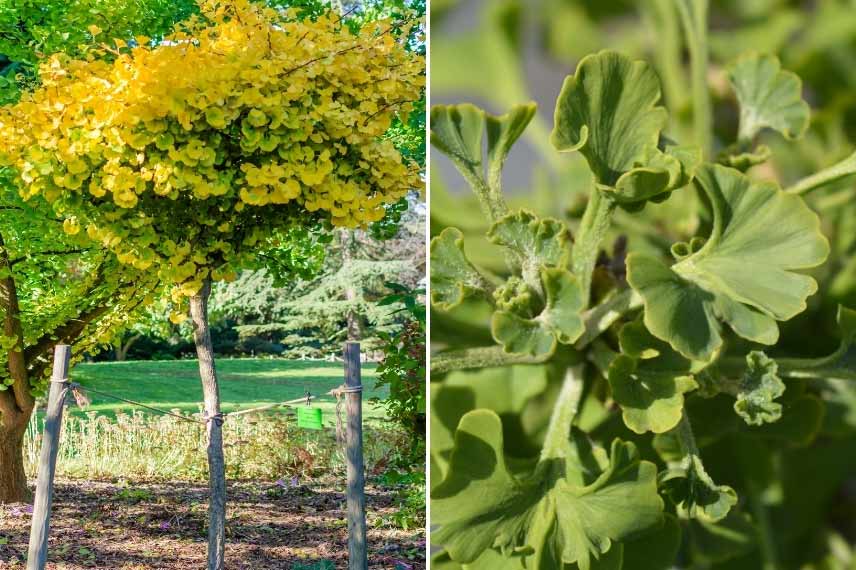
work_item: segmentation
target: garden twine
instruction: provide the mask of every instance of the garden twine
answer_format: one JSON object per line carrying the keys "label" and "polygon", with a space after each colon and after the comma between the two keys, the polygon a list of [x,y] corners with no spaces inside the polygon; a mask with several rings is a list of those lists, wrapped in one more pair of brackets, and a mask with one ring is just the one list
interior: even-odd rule
{"label": "garden twine", "polygon": [[339,387],[332,390],[328,393],[336,398],[336,434],[337,440],[340,445],[344,445],[346,436],[341,416],[341,407],[343,400],[342,395],[350,393],[359,393],[363,391],[363,386],[348,386],[344,384]]}

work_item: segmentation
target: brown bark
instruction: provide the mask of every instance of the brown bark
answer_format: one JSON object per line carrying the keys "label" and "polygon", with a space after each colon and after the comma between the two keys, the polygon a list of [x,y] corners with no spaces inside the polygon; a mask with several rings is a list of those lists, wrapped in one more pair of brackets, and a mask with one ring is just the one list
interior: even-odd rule
{"label": "brown bark", "polygon": [[0,267],[10,271],[7,277],[0,279],[0,307],[3,311],[3,336],[17,339],[17,344],[7,352],[7,372],[13,382],[10,390],[0,392],[0,503],[27,501],[31,498],[24,471],[22,451],[23,436],[35,403],[34,399],[30,393],[29,377],[22,347],[23,343],[23,331],[20,320],[20,310],[17,291],[3,237],[0,234]]}
{"label": "brown bark", "polygon": [[29,414],[19,414],[9,421],[9,417],[4,413],[4,419],[3,424],[0,428],[0,504],[19,502],[27,502],[32,500],[32,495],[27,485],[27,480],[24,468],[22,451],[24,435],[28,424]]}
{"label": "brown bark", "polygon": [[127,354],[136,342],[142,338],[142,334],[135,334],[126,341],[125,342],[119,341],[114,347],[115,361],[124,362],[127,358]]}
{"label": "brown bark", "polygon": [[202,289],[190,301],[190,307],[202,386],[208,433],[209,496],[208,570],[224,570],[226,502],[225,463],[223,450],[222,427],[222,418],[220,410],[220,397],[208,317],[208,301],[211,290],[211,281],[207,279]]}

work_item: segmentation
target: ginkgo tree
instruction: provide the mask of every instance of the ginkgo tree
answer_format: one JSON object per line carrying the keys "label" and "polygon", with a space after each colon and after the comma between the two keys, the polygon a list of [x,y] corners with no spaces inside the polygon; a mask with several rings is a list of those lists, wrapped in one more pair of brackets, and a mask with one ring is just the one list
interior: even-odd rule
{"label": "ginkgo tree", "polygon": [[[211,489],[208,568],[222,568],[225,536],[225,489],[219,393],[207,317],[207,302],[213,281],[233,279],[239,269],[263,266],[265,250],[295,252],[338,227],[361,228],[384,217],[386,204],[394,203],[422,184],[419,166],[404,160],[391,141],[382,137],[397,115],[406,116],[424,85],[423,59],[398,41],[417,21],[376,21],[352,30],[334,12],[302,21],[292,10],[274,10],[242,0],[202,3],[200,16],[192,18],[161,42],[112,40],[103,48],[114,52],[112,60],[53,56],[40,68],[41,87],[23,96],[0,125],[0,152],[17,173],[23,199],[45,199],[62,219],[67,234],[85,233],[125,266],[152,274],[172,287],[173,302],[190,306],[199,358],[208,428]],[[287,264],[291,256],[274,256]]]}
{"label": "ginkgo tree", "polygon": [[[737,468],[703,461],[703,446],[732,434],[741,434],[734,459],[757,453],[768,460],[762,441],[809,442],[818,432],[825,404],[802,380],[853,379],[855,310],[839,307],[840,346],[821,359],[781,358],[774,352],[782,324],[804,312],[819,286],[812,271],[826,261],[831,251],[818,217],[802,196],[843,174],[846,162],[787,189],[745,174],[748,168],[770,159],[771,149],[757,143],[759,131],[776,131],[789,141],[805,133],[809,116],[799,80],[770,55],[747,53],[728,68],[728,77],[741,114],[736,139],[714,156],[704,102],[696,104],[692,142],[679,145],[664,133],[670,116],[661,102],[660,78],[649,63],[609,50],[583,57],[558,93],[550,142],[559,153],[578,153],[586,162],[590,187],[582,215],[573,223],[510,207],[502,188],[503,167],[510,150],[536,116],[534,104],[518,104],[499,117],[468,104],[435,106],[431,112],[432,144],[450,159],[479,200],[488,229],[483,236],[507,267],[498,272],[475,261],[462,229],[450,225],[431,242],[431,298],[440,323],[431,341],[446,348],[432,356],[432,508],[436,567],[450,569],[533,568],[666,570],[679,562],[680,568],[733,568],[728,561],[760,543],[762,567],[779,568],[759,481],[767,475],[749,470],[741,487],[721,483],[718,477]],[[686,239],[631,251],[607,246],[617,223],[689,194],[702,222]],[[447,327],[451,321],[471,332],[468,338],[454,335]],[[757,566],[758,556],[739,568]],[[687,13],[687,27],[699,15]]]}

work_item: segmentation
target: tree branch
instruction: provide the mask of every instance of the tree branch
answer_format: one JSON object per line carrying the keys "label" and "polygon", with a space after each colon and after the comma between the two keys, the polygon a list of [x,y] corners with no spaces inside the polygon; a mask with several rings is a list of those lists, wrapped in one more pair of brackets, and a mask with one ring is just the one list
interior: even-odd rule
{"label": "tree branch", "polygon": [[36,252],[32,252],[26,256],[13,259],[8,262],[10,267],[31,258],[33,256],[65,255],[81,254],[90,251],[89,249],[77,249],[75,250],[52,250]]}
{"label": "tree branch", "polygon": [[5,313],[3,320],[3,332],[4,336],[17,339],[14,348],[9,349],[7,363],[8,371],[13,381],[11,393],[14,398],[14,406],[17,412],[28,414],[34,406],[34,399],[30,393],[29,378],[23,348],[24,336],[20,316],[20,309],[16,284],[11,271],[11,265],[3,236],[0,233],[0,268],[5,269],[8,275],[0,280],[0,301]]}

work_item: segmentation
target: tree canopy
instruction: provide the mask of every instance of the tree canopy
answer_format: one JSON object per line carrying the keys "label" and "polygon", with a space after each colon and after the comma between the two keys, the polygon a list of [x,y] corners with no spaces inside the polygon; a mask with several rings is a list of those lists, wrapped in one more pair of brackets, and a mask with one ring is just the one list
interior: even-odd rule
{"label": "tree canopy", "polygon": [[191,296],[201,288],[203,280],[233,277],[238,268],[255,264],[257,251],[287,243],[293,228],[361,227],[384,217],[384,204],[395,202],[422,183],[418,164],[405,162],[391,141],[383,138],[397,112],[406,116],[424,83],[421,57],[403,48],[391,31],[402,23],[378,21],[353,31],[332,14],[299,21],[292,10],[277,11],[240,0],[226,4],[204,3],[202,16],[192,16],[183,30],[170,34],[161,43],[138,37],[135,46],[118,39],[103,48],[114,53],[114,60],[53,55],[41,68],[42,85],[0,114],[0,154],[16,169],[24,199],[45,199],[63,220],[67,234],[83,232],[116,254],[122,264],[154,272],[165,282],[177,285],[176,297]]}

